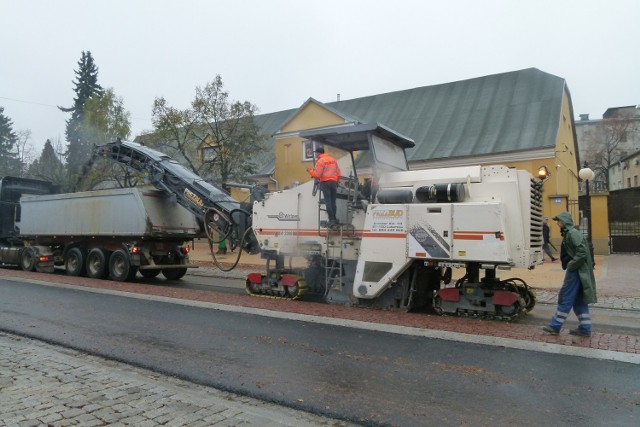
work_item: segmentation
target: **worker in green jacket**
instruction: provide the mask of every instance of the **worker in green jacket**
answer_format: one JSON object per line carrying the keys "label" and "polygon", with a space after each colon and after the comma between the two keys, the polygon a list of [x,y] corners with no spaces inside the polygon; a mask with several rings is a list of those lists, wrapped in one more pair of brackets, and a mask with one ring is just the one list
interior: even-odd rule
{"label": "worker in green jacket", "polygon": [[550,321],[550,325],[543,328],[547,333],[558,334],[562,328],[572,308],[579,321],[579,327],[568,332],[573,335],[584,336],[591,336],[591,320],[588,305],[597,302],[596,291],[596,283],[593,268],[593,261],[588,242],[580,231],[574,227],[573,221],[569,212],[562,212],[553,218],[560,228],[563,237],[560,254],[562,268],[566,271],[564,280],[558,296],[558,304],[556,312]]}

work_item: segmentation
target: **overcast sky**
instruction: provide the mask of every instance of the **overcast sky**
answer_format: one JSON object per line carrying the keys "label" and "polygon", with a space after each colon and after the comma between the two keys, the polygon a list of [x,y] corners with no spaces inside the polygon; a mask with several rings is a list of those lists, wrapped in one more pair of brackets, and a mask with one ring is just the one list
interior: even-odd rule
{"label": "overcast sky", "polygon": [[165,97],[170,105],[183,109],[189,106],[197,86],[202,87],[220,74],[232,100],[251,101],[263,114],[297,107],[310,97],[323,102],[334,101],[339,93],[342,100],[534,67],[565,79],[571,93],[576,116],[584,112],[599,118],[608,107],[640,104],[640,0],[385,0],[264,0],[260,1],[220,0],[0,0],[0,102],[16,131],[31,130],[33,145],[40,151],[46,139],[64,138],[65,121],[70,115],[59,111],[56,106],[73,106],[75,71],[83,50],[91,52],[99,69],[98,82],[105,88],[113,88],[131,114],[133,137],[151,128],[151,109],[155,97]]}

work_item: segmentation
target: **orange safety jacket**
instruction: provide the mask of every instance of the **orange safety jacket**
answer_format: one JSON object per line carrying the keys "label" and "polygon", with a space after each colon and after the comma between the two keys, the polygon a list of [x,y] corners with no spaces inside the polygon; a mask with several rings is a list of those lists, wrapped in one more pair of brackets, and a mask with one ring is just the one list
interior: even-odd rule
{"label": "orange safety jacket", "polygon": [[320,180],[321,182],[328,181],[333,181],[338,182],[341,173],[338,164],[336,160],[328,154],[324,153],[319,154],[317,162],[314,168],[309,170],[310,175],[315,178]]}

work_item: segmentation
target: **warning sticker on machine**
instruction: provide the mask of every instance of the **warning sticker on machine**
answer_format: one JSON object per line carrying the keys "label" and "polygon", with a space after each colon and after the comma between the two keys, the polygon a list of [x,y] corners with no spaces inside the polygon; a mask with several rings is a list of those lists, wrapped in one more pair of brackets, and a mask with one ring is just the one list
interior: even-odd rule
{"label": "warning sticker on machine", "polygon": [[405,211],[402,209],[375,208],[371,214],[373,219],[371,227],[371,232],[386,233],[401,233],[405,231]]}

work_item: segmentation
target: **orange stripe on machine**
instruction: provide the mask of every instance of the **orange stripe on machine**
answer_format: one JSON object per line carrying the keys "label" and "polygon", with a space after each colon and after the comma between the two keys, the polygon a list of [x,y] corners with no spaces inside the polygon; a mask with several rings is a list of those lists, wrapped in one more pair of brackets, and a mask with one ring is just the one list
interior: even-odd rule
{"label": "orange stripe on machine", "polygon": [[[268,235],[279,236],[283,235],[298,236],[318,236],[318,229],[260,229],[256,232],[261,235]],[[366,231],[358,230],[352,231],[348,231],[349,236],[358,236],[370,238],[399,238],[406,239],[407,235],[406,233],[399,233],[377,232]],[[334,234],[339,233],[339,230],[335,229],[320,228],[320,235],[325,235],[328,231]]]}
{"label": "orange stripe on machine", "polygon": [[[309,229],[266,229],[258,229],[256,232],[261,235],[284,236],[316,236],[320,235],[324,236],[328,233],[334,234],[338,234],[341,232],[336,228],[330,229],[326,228],[322,228],[318,229],[317,228]],[[355,231],[348,230],[348,236],[362,236],[362,230],[353,230]]]}
{"label": "orange stripe on machine", "polygon": [[365,238],[399,238],[406,239],[407,235],[408,234],[402,233],[384,233],[376,232],[364,231],[362,237]]}
{"label": "orange stripe on machine", "polygon": [[489,231],[454,231],[453,238],[457,240],[484,240],[490,237],[504,241],[504,233],[500,231],[493,232]]}

